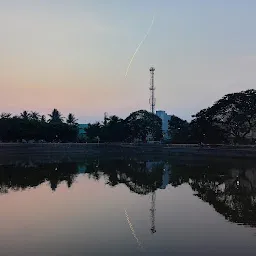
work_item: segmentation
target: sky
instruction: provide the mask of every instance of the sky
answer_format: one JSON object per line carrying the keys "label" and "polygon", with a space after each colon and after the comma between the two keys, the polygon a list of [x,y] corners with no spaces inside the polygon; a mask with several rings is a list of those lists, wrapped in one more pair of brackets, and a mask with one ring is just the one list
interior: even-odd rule
{"label": "sky", "polygon": [[[255,14],[256,2],[252,0],[161,0],[157,1],[143,0],[0,0],[0,112],[11,112],[17,115],[24,110],[38,111],[42,114],[48,114],[55,107],[66,117],[69,112],[74,113],[80,123],[85,123],[103,120],[104,112],[124,118],[134,111],[141,109],[150,110],[149,103],[150,67],[155,66],[156,108],[189,120],[192,114],[211,105],[225,94],[248,89],[255,89],[256,68],[256,37],[255,28],[256,18]],[[126,78],[125,72],[132,55],[146,33],[155,14],[155,19],[150,33],[136,55]]]}

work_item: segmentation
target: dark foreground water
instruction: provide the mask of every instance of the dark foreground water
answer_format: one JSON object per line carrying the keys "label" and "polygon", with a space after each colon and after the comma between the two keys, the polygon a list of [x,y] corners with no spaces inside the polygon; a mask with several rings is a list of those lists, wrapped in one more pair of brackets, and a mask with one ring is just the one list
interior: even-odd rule
{"label": "dark foreground water", "polygon": [[185,161],[177,159],[168,161],[156,162],[133,160],[101,160],[97,159],[81,163],[51,164],[35,165],[31,163],[22,163],[11,166],[0,166],[0,255],[160,255],[256,255],[256,163],[235,162],[231,161],[225,164],[217,161]]}

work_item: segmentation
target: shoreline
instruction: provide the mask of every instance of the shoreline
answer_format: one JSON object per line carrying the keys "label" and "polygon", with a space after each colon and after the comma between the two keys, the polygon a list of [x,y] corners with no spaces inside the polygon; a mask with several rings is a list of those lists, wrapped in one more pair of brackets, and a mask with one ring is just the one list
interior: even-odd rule
{"label": "shoreline", "polygon": [[0,164],[3,164],[18,161],[47,161],[51,162],[58,161],[78,161],[88,158],[130,158],[159,159],[166,159],[172,157],[178,157],[195,159],[198,158],[220,158],[228,160],[237,159],[248,159],[253,160],[256,156],[256,146],[244,145],[235,146],[225,145],[208,145],[202,146],[185,144],[187,145],[180,145],[174,144],[170,145],[158,144],[140,144],[118,143],[49,143],[0,143]]}

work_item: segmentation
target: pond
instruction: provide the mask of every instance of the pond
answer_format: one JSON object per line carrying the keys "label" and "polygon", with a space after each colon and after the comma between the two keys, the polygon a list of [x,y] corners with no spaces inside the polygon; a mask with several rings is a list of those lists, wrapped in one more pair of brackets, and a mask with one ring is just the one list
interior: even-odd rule
{"label": "pond", "polygon": [[183,160],[178,158],[160,161],[148,161],[137,159],[93,159],[78,163],[53,163],[49,164],[21,163],[5,166],[0,166],[0,241],[1,255],[161,255],[255,255],[256,249],[256,163],[228,161],[224,162],[215,160]]}

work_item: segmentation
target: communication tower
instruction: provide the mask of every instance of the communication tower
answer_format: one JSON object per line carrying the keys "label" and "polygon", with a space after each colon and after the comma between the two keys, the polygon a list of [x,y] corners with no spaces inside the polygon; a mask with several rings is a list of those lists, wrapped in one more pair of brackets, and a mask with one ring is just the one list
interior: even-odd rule
{"label": "communication tower", "polygon": [[148,70],[150,71],[150,76],[151,74],[150,79],[150,97],[149,101],[151,112],[154,113],[155,111],[155,103],[156,101],[154,93],[155,89],[154,84],[154,75],[155,69],[156,68],[152,67]]}

